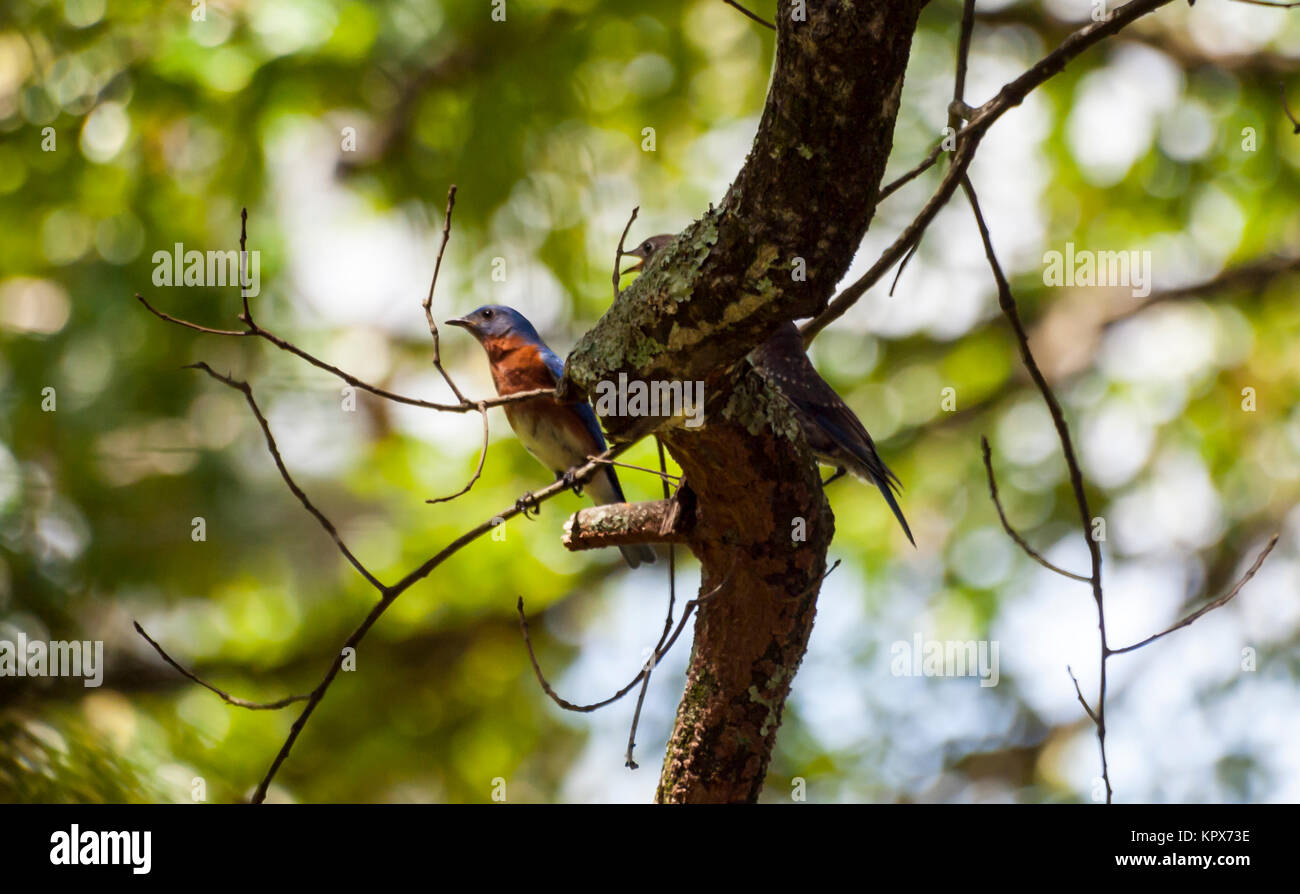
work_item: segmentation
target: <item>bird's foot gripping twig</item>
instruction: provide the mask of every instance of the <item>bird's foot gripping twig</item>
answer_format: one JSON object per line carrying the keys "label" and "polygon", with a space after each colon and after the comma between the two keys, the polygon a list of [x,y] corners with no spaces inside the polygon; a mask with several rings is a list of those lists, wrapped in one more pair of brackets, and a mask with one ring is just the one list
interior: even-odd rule
{"label": "bird's foot gripping twig", "polygon": [[534,494],[530,491],[523,494],[519,497],[515,504],[515,508],[527,519],[533,519],[540,515],[540,505]]}
{"label": "bird's foot gripping twig", "polygon": [[571,488],[576,495],[582,496],[583,490],[583,485],[576,473],[576,468],[571,468],[563,473],[557,475],[557,479],[562,481],[566,487]]}

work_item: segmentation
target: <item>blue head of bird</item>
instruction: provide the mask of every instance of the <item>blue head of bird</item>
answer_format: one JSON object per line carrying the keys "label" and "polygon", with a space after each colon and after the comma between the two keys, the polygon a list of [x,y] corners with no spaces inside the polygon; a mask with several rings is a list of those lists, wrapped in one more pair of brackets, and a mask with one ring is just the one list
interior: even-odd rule
{"label": "blue head of bird", "polygon": [[447,325],[457,326],[466,329],[481,343],[500,340],[514,336],[530,342],[541,343],[541,339],[533,325],[518,311],[502,305],[485,305],[462,317],[446,321]]}

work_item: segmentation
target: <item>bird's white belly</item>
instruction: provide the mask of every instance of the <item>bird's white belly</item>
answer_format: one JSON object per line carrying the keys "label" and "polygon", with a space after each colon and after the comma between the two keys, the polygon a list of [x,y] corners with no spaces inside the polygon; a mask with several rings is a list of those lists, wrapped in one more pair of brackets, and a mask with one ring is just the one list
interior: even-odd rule
{"label": "bird's white belly", "polygon": [[570,445],[571,435],[565,428],[547,414],[513,413],[510,421],[520,441],[533,456],[554,472],[563,472],[584,458],[579,451]]}

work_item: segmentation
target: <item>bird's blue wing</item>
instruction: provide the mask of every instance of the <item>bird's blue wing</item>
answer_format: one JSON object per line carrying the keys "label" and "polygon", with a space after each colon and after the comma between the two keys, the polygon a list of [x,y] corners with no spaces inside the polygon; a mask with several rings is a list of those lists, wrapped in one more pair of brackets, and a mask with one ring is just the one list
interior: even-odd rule
{"label": "bird's blue wing", "polygon": [[[595,415],[588,403],[582,402],[573,406],[596,445],[597,452],[603,452],[606,446],[604,437]],[[539,348],[539,353],[548,370],[552,373],[557,384],[563,378],[565,366],[564,361],[548,348],[543,346]]]}
{"label": "bird's blue wing", "polygon": [[538,352],[545,365],[555,378],[557,384],[563,377],[565,366],[564,360],[554,353],[550,348],[543,344],[538,346]]}
{"label": "bird's blue wing", "polygon": [[590,405],[586,401],[573,406],[593,440],[597,452],[603,452],[606,448],[606,443],[596,416]]}
{"label": "bird's blue wing", "polygon": [[[592,439],[595,453],[602,453],[606,448],[606,442],[597,418],[591,406],[585,401],[572,406]],[[545,364],[555,377],[557,383],[563,378],[565,362],[547,347],[542,347],[539,352]],[[614,468],[608,467],[604,470],[608,480],[619,500],[623,502],[624,496]]]}

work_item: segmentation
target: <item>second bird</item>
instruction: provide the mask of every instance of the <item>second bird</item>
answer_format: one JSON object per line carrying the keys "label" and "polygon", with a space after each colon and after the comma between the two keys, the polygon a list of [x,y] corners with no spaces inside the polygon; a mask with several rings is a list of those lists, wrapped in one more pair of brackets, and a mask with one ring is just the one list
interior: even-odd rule
{"label": "second bird", "polygon": [[[915,544],[910,528],[897,502],[895,492],[901,488],[897,478],[881,459],[869,434],[860,419],[814,368],[805,351],[799,331],[793,322],[787,322],[769,340],[751,352],[750,360],[756,370],[792,407],[810,447],[819,461],[843,472],[847,470],[878,488],[910,541]],[[638,262],[622,272],[641,271],[653,257],[677,237],[670,234],[661,234],[647,239],[625,254],[638,258]]]}
{"label": "second bird", "polygon": [[[475,336],[487,353],[496,391],[502,396],[543,388],[553,389],[563,376],[564,363],[542,340],[533,326],[521,313],[505,306],[489,305],[446,323],[464,328]],[[594,412],[586,402],[562,404],[547,397],[504,405],[505,415],[521,444],[559,478],[592,456],[605,452],[606,444]],[[598,505],[626,501],[613,466],[605,466],[585,487]],[[619,546],[627,564],[635,569],[643,562],[654,562],[654,552],[646,545]]]}

